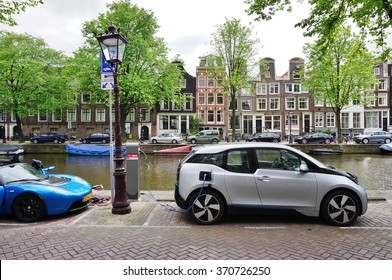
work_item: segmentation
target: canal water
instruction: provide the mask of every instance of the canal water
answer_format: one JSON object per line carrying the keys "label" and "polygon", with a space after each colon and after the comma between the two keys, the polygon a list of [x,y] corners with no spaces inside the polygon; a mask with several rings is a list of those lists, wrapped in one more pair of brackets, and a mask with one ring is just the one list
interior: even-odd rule
{"label": "canal water", "polygon": [[[380,155],[374,154],[368,155],[344,154],[342,155],[319,155],[314,157],[324,163],[345,170],[354,174],[359,178],[359,182],[365,189],[372,190],[392,190],[391,174],[392,168],[392,156]],[[55,172],[62,173],[67,173],[77,175],[87,180],[93,185],[101,184],[106,189],[110,189],[110,168],[108,156],[75,156],[64,154],[24,154],[23,161],[29,163],[34,159],[40,159],[45,167],[54,166]],[[178,163],[182,158],[177,156],[163,156],[147,155],[146,157],[142,155],[141,158],[145,163],[141,163],[140,186],[142,190],[173,190],[176,177],[176,171]]]}

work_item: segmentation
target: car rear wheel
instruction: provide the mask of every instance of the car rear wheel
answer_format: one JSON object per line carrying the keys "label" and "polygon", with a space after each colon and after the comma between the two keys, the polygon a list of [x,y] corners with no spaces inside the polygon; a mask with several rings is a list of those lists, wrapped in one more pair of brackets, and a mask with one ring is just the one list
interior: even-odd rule
{"label": "car rear wheel", "polygon": [[389,138],[387,138],[383,141],[387,144],[391,143],[391,139]]}
{"label": "car rear wheel", "polygon": [[199,192],[195,193],[190,200],[192,204],[191,210],[190,212],[192,217],[198,224],[207,225],[211,225],[219,222],[222,218],[226,210],[226,207],[224,202],[220,195],[213,191],[209,190],[205,190],[199,196]]}
{"label": "car rear wheel", "polygon": [[370,141],[366,138],[365,138],[361,141],[365,144],[366,144]]}
{"label": "car rear wheel", "polygon": [[104,139],[102,141],[103,144],[106,144],[107,141]]}
{"label": "car rear wheel", "polygon": [[59,143],[59,140],[58,139],[54,139],[54,143],[57,144]]}
{"label": "car rear wheel", "polygon": [[82,142],[83,144],[87,144],[87,140],[83,140]]}
{"label": "car rear wheel", "polygon": [[153,139],[152,142],[153,144],[157,144],[157,140],[155,139]]}
{"label": "car rear wheel", "polygon": [[302,141],[302,144],[306,144],[307,142],[307,140],[306,139],[302,139],[301,143]]}
{"label": "car rear wheel", "polygon": [[196,142],[196,139],[192,139],[191,142],[193,144],[197,143]]}
{"label": "car rear wheel", "polygon": [[37,196],[33,194],[23,194],[16,198],[13,204],[12,209],[14,217],[23,222],[35,222],[43,218],[45,214],[45,205],[43,201]]}
{"label": "car rear wheel", "polygon": [[278,143],[280,141],[277,139],[273,139],[273,143]]}
{"label": "car rear wheel", "polygon": [[329,224],[337,226],[348,226],[355,222],[359,215],[360,207],[358,200],[352,193],[345,191],[336,191],[326,196],[322,204],[321,209],[323,217]]}
{"label": "car rear wheel", "polygon": [[177,142],[174,138],[172,141],[173,144],[176,144]]}
{"label": "car rear wheel", "polygon": [[330,144],[331,143],[330,139],[325,139],[325,144]]}
{"label": "car rear wheel", "polygon": [[33,142],[36,144],[38,143],[38,140],[36,139],[35,138]]}

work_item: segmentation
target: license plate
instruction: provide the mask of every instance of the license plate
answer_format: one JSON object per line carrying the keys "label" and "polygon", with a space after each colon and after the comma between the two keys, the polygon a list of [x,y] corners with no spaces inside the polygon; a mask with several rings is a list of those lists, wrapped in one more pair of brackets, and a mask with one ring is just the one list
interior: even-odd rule
{"label": "license plate", "polygon": [[92,197],[92,193],[91,193],[87,195],[83,198],[83,202],[85,202],[91,199]]}

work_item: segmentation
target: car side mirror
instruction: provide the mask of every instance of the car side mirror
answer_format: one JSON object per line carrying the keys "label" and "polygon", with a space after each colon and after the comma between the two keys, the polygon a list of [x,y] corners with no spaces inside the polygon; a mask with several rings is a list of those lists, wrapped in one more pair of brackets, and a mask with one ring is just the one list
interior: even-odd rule
{"label": "car side mirror", "polygon": [[309,171],[308,167],[305,163],[301,163],[303,164],[300,164],[300,169],[299,167],[300,171],[301,172],[308,172]]}

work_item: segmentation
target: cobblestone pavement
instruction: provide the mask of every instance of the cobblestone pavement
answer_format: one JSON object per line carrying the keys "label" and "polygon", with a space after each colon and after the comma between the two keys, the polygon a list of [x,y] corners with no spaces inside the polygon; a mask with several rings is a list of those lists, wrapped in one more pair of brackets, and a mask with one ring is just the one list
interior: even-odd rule
{"label": "cobblestone pavement", "polygon": [[370,202],[368,212],[350,228],[340,228],[327,225],[318,219],[301,216],[237,216],[226,218],[220,225],[208,226],[200,226],[193,223],[187,213],[171,210],[178,209],[173,201],[165,202],[156,202],[150,199],[131,202],[132,213],[124,215],[111,215],[111,206],[91,206],[85,211],[47,219],[38,223],[28,224],[19,223],[12,219],[0,217],[0,260],[65,259],[87,260],[144,259],[186,260],[227,259],[241,260],[254,259],[283,260],[353,259],[358,260],[365,259],[392,260],[392,200]]}

